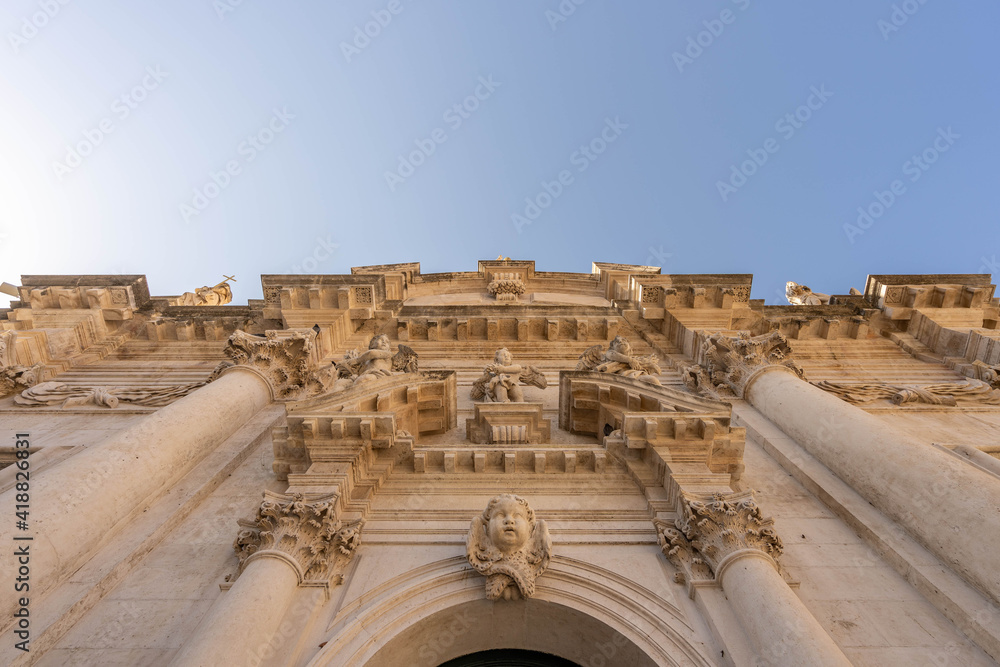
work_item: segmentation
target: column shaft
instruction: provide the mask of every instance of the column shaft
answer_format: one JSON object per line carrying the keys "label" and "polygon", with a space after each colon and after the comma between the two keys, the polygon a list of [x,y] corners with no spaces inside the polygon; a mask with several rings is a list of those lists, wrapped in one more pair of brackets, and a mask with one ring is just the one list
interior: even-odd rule
{"label": "column shaft", "polygon": [[988,537],[1000,531],[1000,479],[935,448],[914,442],[866,412],[841,400],[785,371],[775,370],[762,374],[752,381],[746,392],[746,399],[759,411],[876,507],[902,526],[960,575],[996,600],[1000,600],[1000,553],[995,540]]}
{"label": "column shaft", "polygon": [[[264,379],[251,371],[233,369],[211,383],[148,416],[133,426],[47,470],[45,475],[31,479],[29,529],[26,535],[34,535],[34,541],[18,543],[30,545],[30,595],[36,598],[66,574],[80,566],[82,558],[108,536],[117,523],[173,478],[187,469],[226,439],[271,400],[271,389]],[[0,580],[14,581],[18,567],[12,549],[4,549],[0,554]],[[12,489],[0,495],[0,507],[14,512],[16,490]],[[3,596],[0,614],[8,616],[14,610],[15,596]]]}
{"label": "column shaft", "polygon": [[785,582],[768,557],[748,554],[726,564],[721,573],[720,582],[753,647],[756,664],[795,667],[806,665],[813,667],[849,667],[851,663]]}
{"label": "column shaft", "polygon": [[243,665],[255,667],[269,654],[269,643],[283,618],[297,589],[298,574],[290,562],[274,557],[258,557],[251,561],[229,591],[225,593],[216,601],[200,624],[195,636],[184,644],[171,664],[180,667],[216,667],[220,665]]}

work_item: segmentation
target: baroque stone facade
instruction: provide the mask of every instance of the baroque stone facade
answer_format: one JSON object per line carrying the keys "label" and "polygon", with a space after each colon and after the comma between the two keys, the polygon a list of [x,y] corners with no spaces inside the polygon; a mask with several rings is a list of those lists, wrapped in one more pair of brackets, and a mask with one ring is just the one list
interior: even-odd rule
{"label": "baroque stone facade", "polygon": [[576,665],[988,665],[1000,660],[1000,310],[987,275],[871,275],[863,291],[826,295],[789,281],[787,306],[768,306],[750,298],[750,275],[667,275],[655,267],[594,263],[590,273],[536,272],[534,262],[500,257],[465,273],[422,274],[418,263],[355,267],[349,275],[261,276],[264,299],[233,305],[227,281],[178,296],[151,296],[144,276],[23,276],[18,300],[0,314],[0,505],[9,516],[26,503],[23,526],[8,520],[0,530],[6,545],[30,545],[0,553],[0,585],[13,586],[27,557],[31,590],[4,596],[2,664],[369,666],[473,664],[494,649],[520,649],[540,664],[560,658]]}

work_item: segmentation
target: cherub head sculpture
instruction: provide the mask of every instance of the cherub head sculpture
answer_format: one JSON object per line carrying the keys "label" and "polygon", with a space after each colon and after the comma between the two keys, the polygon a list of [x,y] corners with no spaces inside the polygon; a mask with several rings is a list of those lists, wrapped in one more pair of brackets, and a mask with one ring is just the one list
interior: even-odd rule
{"label": "cherub head sculpture", "polygon": [[630,342],[625,337],[618,335],[613,339],[609,345],[609,349],[624,355],[630,355],[632,354]]}
{"label": "cherub head sculpture", "polygon": [[380,334],[371,338],[369,345],[369,349],[379,349],[385,351],[391,351],[391,345],[388,337],[384,334]]}
{"label": "cherub head sculpture", "polygon": [[508,366],[512,364],[513,360],[512,354],[505,348],[500,348],[495,353],[494,362],[504,366]]}
{"label": "cherub head sculpture", "polygon": [[510,494],[502,494],[492,498],[483,513],[473,519],[467,542],[467,553],[470,564],[478,571],[487,576],[486,591],[490,600],[528,598],[533,594],[535,578],[541,574],[547,566],[551,555],[551,541],[545,521],[536,519],[533,511],[524,498]]}

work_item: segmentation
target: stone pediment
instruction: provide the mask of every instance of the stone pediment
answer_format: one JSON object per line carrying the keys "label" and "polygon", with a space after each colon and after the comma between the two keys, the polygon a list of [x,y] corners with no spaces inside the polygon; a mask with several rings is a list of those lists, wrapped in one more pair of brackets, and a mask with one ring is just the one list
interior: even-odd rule
{"label": "stone pediment", "polygon": [[424,371],[415,373],[397,374],[357,384],[346,390],[288,403],[288,416],[300,414],[328,414],[344,412],[366,412],[393,413],[398,428],[415,434],[443,432],[457,426],[457,408],[456,377],[454,371]]}
{"label": "stone pediment", "polygon": [[[645,412],[682,412],[704,414],[728,418],[732,409],[728,403],[704,398],[671,387],[651,385],[643,381],[614,374],[591,371],[560,371],[560,399],[559,428],[576,433],[588,433],[603,437],[605,422],[600,419],[603,407],[604,413]],[[621,428],[621,424],[609,423],[613,430]]]}

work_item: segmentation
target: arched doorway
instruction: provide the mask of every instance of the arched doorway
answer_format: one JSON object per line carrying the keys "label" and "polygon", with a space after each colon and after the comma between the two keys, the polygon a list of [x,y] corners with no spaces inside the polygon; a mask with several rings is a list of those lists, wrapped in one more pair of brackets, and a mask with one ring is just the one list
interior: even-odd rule
{"label": "arched doorway", "polygon": [[497,649],[479,652],[453,659],[439,666],[442,667],[580,667],[577,663],[549,654],[533,651],[514,649]]}
{"label": "arched doorway", "polygon": [[535,597],[516,601],[489,601],[484,594],[482,578],[471,572],[464,557],[451,557],[402,573],[343,607],[327,629],[328,643],[308,662],[309,667],[438,667],[456,659],[496,650],[519,650],[557,657],[573,667],[707,667],[715,663],[703,652],[704,644],[673,604],[613,571],[565,557],[554,557]]}

